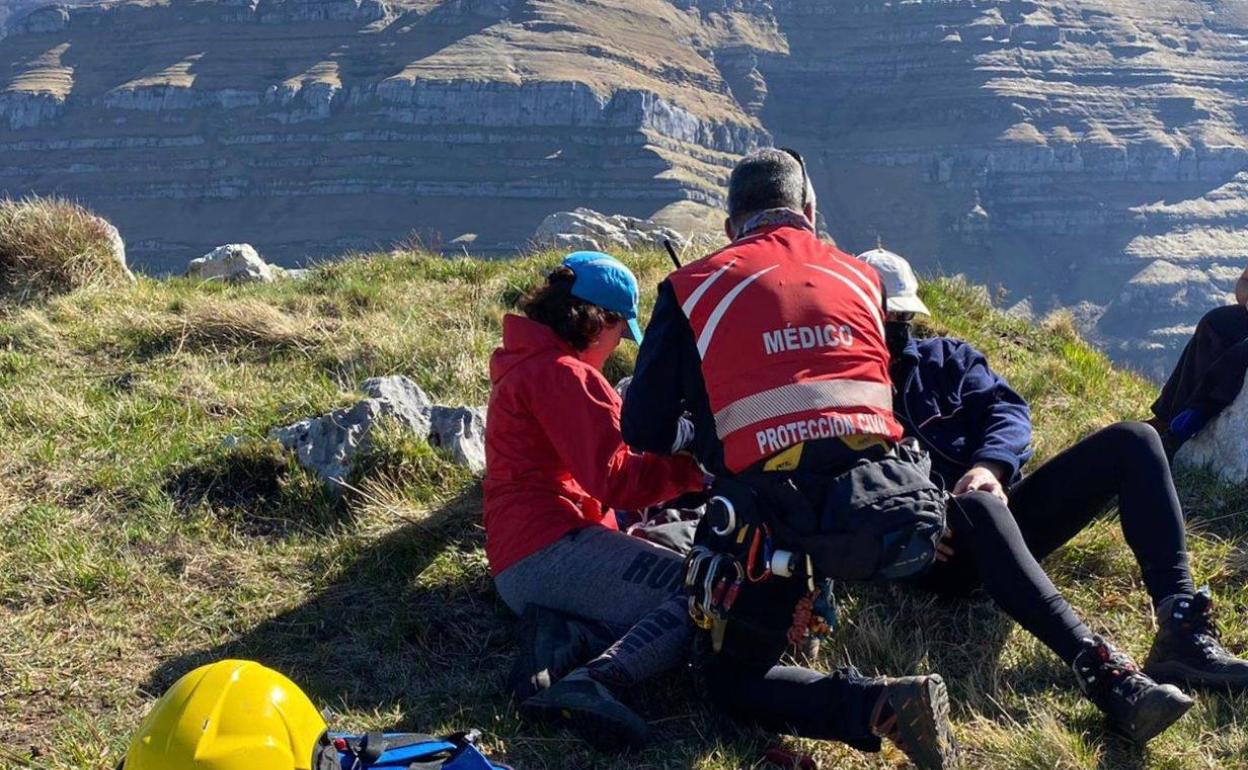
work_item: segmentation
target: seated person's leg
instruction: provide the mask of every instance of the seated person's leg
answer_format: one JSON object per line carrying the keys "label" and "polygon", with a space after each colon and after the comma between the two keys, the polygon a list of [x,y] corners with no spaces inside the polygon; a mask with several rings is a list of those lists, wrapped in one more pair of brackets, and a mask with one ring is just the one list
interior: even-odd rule
{"label": "seated person's leg", "polygon": [[503,571],[494,580],[503,601],[520,616],[529,604],[536,604],[587,619],[625,627],[633,625],[644,615],[665,601],[683,584],[682,556],[669,550],[606,528],[594,527],[575,532]]}
{"label": "seated person's leg", "polygon": [[1218,643],[1210,596],[1198,593],[1190,571],[1184,517],[1158,432],[1145,423],[1125,422],[1103,429],[1050,460],[1011,491],[1011,508],[1033,553],[1040,559],[1072,537],[1116,499],[1124,537],[1135,556],[1157,616],[1159,630],[1144,668],[1154,678],[1195,686],[1248,686],[1248,661],[1236,659]]}
{"label": "seated person's leg", "polygon": [[996,498],[987,493],[975,492],[950,500],[949,521],[954,558],[949,565],[938,564],[932,569],[936,574],[945,569],[957,569],[957,562],[974,564],[981,581],[1002,610],[1048,647],[1069,665],[1082,649],[1082,641],[1094,635],[1077,616],[1030,552],[1008,508]]}
{"label": "seated person's leg", "polygon": [[[685,656],[691,628],[685,615],[683,597],[678,596],[682,581],[682,558],[676,553],[611,530],[592,527],[569,536],[505,570],[495,578],[499,593],[512,609],[523,613],[531,606],[540,605],[591,620],[629,629],[621,640],[595,661],[601,682],[589,671],[537,671],[543,661],[555,659],[575,666],[594,653],[592,635],[568,633],[569,643],[579,647],[552,655],[539,654],[549,640],[538,640],[531,677],[514,676],[540,692],[525,700],[521,710],[529,716],[568,718],[585,736],[606,749],[642,742],[645,736],[645,723],[616,700],[608,687],[628,684],[680,664]],[[521,650],[522,659],[531,653]]]}
{"label": "seated person's leg", "polygon": [[1102,429],[1049,460],[1010,490],[1010,508],[1031,551],[1040,561],[1070,540],[1117,501],[1124,535],[1142,569],[1142,576],[1156,606],[1170,595],[1195,592],[1189,569],[1183,515],[1160,437],[1150,425],[1137,422],[1123,422]]}
{"label": "seated person's leg", "polygon": [[1179,718],[1194,704],[1173,685],[1158,685],[1104,640],[1093,635],[1071,609],[1029,551],[1009,509],[994,496],[975,491],[951,501],[949,522],[955,558],[972,558],[978,566],[985,587],[1001,609],[1073,667],[1080,688],[1120,730],[1139,743],[1147,742]]}
{"label": "seated person's leg", "polygon": [[842,741],[863,751],[878,751],[881,737],[888,737],[923,770],[950,767],[955,748],[949,724],[947,694],[939,676],[866,679],[851,667],[829,675],[802,668],[774,666],[788,645],[788,634],[796,604],[808,589],[802,580],[772,577],[761,583],[748,584],[742,591],[725,630],[722,650],[713,653],[708,632],[697,632],[698,670],[715,705],[737,720],[775,731],[813,739]]}
{"label": "seated person's leg", "polygon": [[1196,435],[1211,420],[1232,404],[1242,391],[1248,369],[1248,338],[1230,346],[1210,367],[1178,417],[1169,424],[1170,432],[1178,441],[1185,441]]}
{"label": "seated person's leg", "polygon": [[667,601],[644,616],[609,649],[583,667],[577,669],[521,704],[521,713],[529,718],[564,722],[590,743],[604,750],[643,746],[649,731],[644,721],[616,699],[615,694],[623,689],[671,669],[686,659],[692,631],[684,594],[671,594]]}
{"label": "seated person's leg", "polygon": [[1186,408],[1209,370],[1228,348],[1248,338],[1248,310],[1239,305],[1216,308],[1203,317],[1152,409],[1162,427],[1166,426]]}
{"label": "seated person's leg", "polygon": [[810,739],[839,741],[865,752],[879,751],[882,736],[890,739],[922,769],[951,767],[956,745],[949,728],[947,695],[942,679],[936,675],[898,678],[865,678],[852,666],[827,675],[800,667],[777,666],[763,672],[711,666],[708,672],[707,689],[715,703],[736,720],[771,731]]}

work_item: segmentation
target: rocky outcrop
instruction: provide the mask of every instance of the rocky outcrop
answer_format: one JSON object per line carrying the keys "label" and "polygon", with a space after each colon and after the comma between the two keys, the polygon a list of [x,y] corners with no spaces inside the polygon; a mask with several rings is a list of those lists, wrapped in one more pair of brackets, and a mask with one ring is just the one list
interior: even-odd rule
{"label": "rocky outcrop", "polygon": [[[534,5],[501,0],[232,0],[205,3],[68,5],[66,23],[21,25],[0,52],[0,126],[12,129],[0,135],[0,189],[21,192],[71,190],[132,232],[132,256],[158,272],[180,269],[166,255],[209,250],[213,223],[229,221],[231,236],[253,243],[278,265],[419,236],[425,243],[457,243],[472,235],[473,250],[515,253],[546,215],[582,206],[645,217],[678,202],[713,208],[722,202],[722,182],[736,155],[769,140],[757,119],[737,103],[711,57],[688,44],[705,29],[720,36],[719,25],[656,0],[599,8],[564,0]],[[637,37],[621,39],[620,28],[635,29]]]}
{"label": "rocky outcrop", "polygon": [[485,468],[484,440],[485,408],[438,406],[410,379],[397,375],[366,380],[361,386],[366,398],[351,406],[270,431],[269,437],[295,453],[300,463],[314,472],[333,488],[339,489],[350,476],[355,457],[370,447],[370,434],[382,420],[391,420],[404,429],[424,438],[433,446],[439,448],[454,462],[480,474]]}
{"label": "rocky outcrop", "polygon": [[1104,334],[1111,350],[1119,360],[1128,362],[1155,379],[1165,379],[1170,362],[1190,338],[1200,317],[1210,309],[1226,304],[1233,298],[1232,289],[1242,270],[1230,265],[1215,265],[1207,269],[1158,259],[1132,277],[1097,322],[1094,333]]}
{"label": "rocky outcrop", "polygon": [[55,4],[55,0],[6,0],[0,7],[0,39],[7,34],[31,34],[50,33],[62,31],[68,26],[69,14],[65,8]]}
{"label": "rocky outcrop", "polygon": [[1210,470],[1226,483],[1241,484],[1248,482],[1248,384],[1236,401],[1182,447],[1176,457],[1176,462],[1183,466]]}
{"label": "rocky outcrop", "polygon": [[585,208],[579,208],[573,211],[552,214],[544,220],[531,239],[537,247],[565,251],[634,251],[646,249],[663,249],[666,240],[679,248],[686,241],[681,234],[650,221],[618,215],[610,216]]}
{"label": "rocky outcrop", "polygon": [[232,283],[270,283],[283,276],[285,270],[268,264],[250,244],[227,244],[216,248],[207,254],[188,263],[185,276],[202,280],[221,281]]}

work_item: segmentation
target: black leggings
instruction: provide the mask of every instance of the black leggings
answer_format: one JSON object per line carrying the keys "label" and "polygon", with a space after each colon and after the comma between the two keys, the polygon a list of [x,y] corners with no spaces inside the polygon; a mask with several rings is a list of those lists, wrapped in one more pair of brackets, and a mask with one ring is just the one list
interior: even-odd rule
{"label": "black leggings", "polygon": [[1041,466],[1011,490],[1009,508],[987,493],[971,493],[951,502],[949,524],[953,534],[954,558],[936,567],[918,583],[943,592],[959,592],[981,583],[1004,611],[1067,662],[1079,651],[1079,639],[1091,635],[1037,563],[1079,533],[1117,497],[1124,536],[1133,551],[1155,605],[1173,594],[1195,592],[1187,557],[1183,517],[1162,444],[1154,428],[1143,423],[1118,423],[1090,436]]}
{"label": "black leggings", "polygon": [[775,665],[788,646],[787,634],[797,601],[807,593],[803,580],[773,578],[764,582],[744,585],[733,613],[750,619],[735,619],[728,624],[722,652],[713,655],[709,648],[709,634],[702,632],[695,641],[695,661],[708,693],[717,707],[736,719],[768,730],[811,739],[841,741],[863,751],[879,751],[880,741],[871,731],[870,715],[884,687],[881,681],[865,678],[850,666],[828,675],[804,668]]}

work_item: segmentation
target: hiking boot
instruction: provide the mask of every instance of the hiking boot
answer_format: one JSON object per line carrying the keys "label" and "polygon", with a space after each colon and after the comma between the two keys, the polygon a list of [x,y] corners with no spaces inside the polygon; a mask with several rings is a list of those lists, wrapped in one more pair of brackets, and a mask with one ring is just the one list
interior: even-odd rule
{"label": "hiking boot", "polygon": [[1172,684],[1159,684],[1145,674],[1126,656],[1098,636],[1083,640],[1083,647],[1072,664],[1081,691],[1104,713],[1116,730],[1142,745],[1169,727],[1190,709],[1194,701]]}
{"label": "hiking boot", "polygon": [[631,710],[617,700],[608,688],[592,678],[587,670],[579,669],[520,704],[520,714],[527,719],[564,725],[599,751],[615,752],[643,746],[648,734],[648,724]]}
{"label": "hiking boot", "polygon": [[871,720],[872,730],[878,736],[886,738],[899,748],[919,770],[948,770],[957,766],[957,745],[952,732],[947,691],[940,675],[884,678],[884,689]]}
{"label": "hiking boot", "polygon": [[607,649],[616,640],[604,624],[586,621],[558,611],[536,605],[529,605],[521,618],[518,628],[518,650],[506,683],[518,703],[522,703]]}
{"label": "hiking boot", "polygon": [[1194,595],[1181,594],[1166,598],[1158,608],[1159,628],[1144,667],[1145,672],[1156,680],[1194,687],[1236,689],[1248,688],[1248,661],[1234,657],[1220,643],[1211,593],[1206,585]]}

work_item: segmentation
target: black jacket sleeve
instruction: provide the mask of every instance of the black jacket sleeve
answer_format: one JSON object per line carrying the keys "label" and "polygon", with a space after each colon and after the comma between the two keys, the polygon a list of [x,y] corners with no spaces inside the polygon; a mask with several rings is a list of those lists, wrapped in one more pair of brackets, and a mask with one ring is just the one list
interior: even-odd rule
{"label": "black jacket sleeve", "polygon": [[679,306],[670,283],[665,280],[659,287],[656,303],[639,351],[633,379],[626,392],[621,421],[621,429],[625,442],[634,449],[664,454],[671,453],[676,435],[677,423],[685,408],[684,376],[685,358],[692,351],[696,355],[690,326]]}

